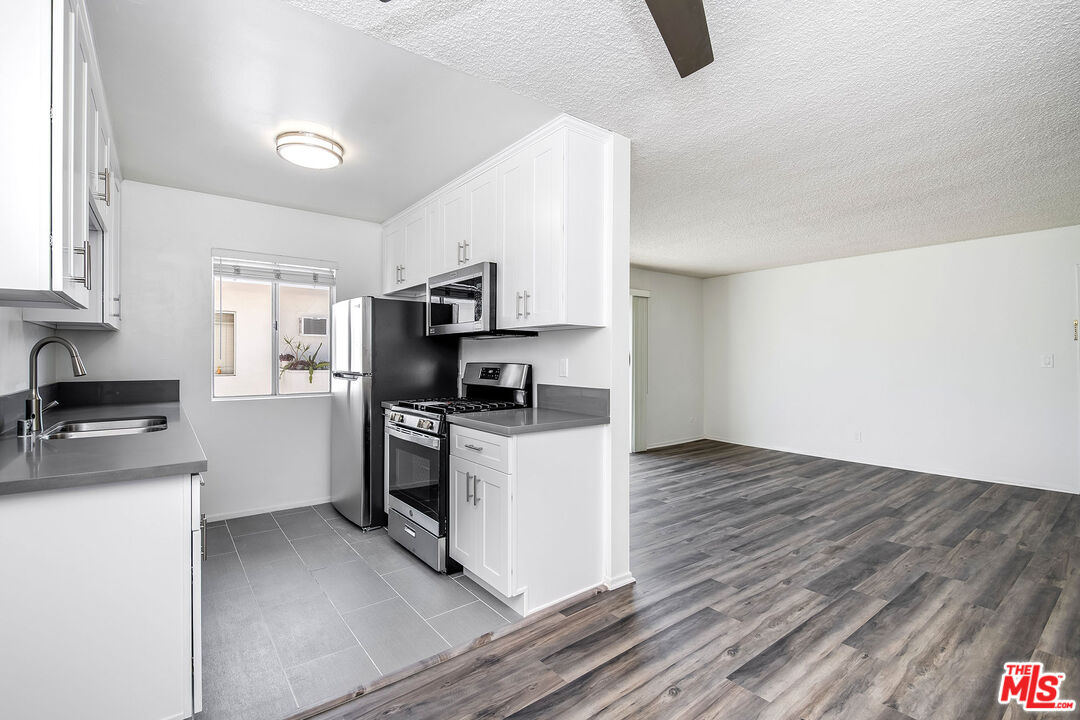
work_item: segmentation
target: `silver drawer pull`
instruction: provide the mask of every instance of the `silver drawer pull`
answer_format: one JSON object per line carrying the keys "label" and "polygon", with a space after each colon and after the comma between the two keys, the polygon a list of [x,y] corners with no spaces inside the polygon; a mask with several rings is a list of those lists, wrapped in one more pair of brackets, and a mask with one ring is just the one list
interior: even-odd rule
{"label": "silver drawer pull", "polygon": [[478,475],[473,475],[473,506],[477,505],[479,501],[478,489],[479,477]]}
{"label": "silver drawer pull", "polygon": [[73,275],[69,278],[73,281],[82,284],[87,290],[91,290],[91,253],[89,241],[84,241],[83,246],[72,250],[73,254],[78,255],[82,255],[84,260],[83,276],[78,276]]}
{"label": "silver drawer pull", "polygon": [[464,445],[465,448],[478,452],[483,452],[484,448],[482,446],[478,446],[466,443]]}
{"label": "silver drawer pull", "polygon": [[521,306],[523,297],[521,292],[516,292],[516,317],[521,319],[523,315]]}
{"label": "silver drawer pull", "polygon": [[416,532],[407,526],[403,526],[404,532],[408,534],[410,536],[414,538],[416,537]]}
{"label": "silver drawer pull", "polygon": [[466,501],[467,503],[472,500],[472,496],[470,493],[470,484],[472,477],[471,473],[466,473],[465,477]]}

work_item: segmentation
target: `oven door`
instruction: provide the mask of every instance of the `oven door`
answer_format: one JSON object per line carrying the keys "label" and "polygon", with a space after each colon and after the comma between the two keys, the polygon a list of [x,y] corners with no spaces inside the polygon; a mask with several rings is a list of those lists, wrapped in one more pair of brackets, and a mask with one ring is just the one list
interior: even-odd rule
{"label": "oven door", "polygon": [[443,479],[446,462],[445,454],[446,444],[441,438],[386,424],[386,467],[385,472],[391,507],[437,536],[445,536],[446,524],[446,489]]}
{"label": "oven door", "polygon": [[494,329],[495,263],[484,262],[435,276],[428,281],[427,305],[428,335],[466,334],[488,332]]}

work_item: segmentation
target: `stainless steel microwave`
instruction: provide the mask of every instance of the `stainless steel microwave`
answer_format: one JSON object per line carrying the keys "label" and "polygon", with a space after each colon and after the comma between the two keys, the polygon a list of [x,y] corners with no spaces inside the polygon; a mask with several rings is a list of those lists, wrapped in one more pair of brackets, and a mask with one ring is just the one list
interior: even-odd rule
{"label": "stainless steel microwave", "polygon": [[427,335],[478,335],[495,333],[496,328],[496,288],[497,276],[496,263],[482,262],[430,277],[427,284]]}

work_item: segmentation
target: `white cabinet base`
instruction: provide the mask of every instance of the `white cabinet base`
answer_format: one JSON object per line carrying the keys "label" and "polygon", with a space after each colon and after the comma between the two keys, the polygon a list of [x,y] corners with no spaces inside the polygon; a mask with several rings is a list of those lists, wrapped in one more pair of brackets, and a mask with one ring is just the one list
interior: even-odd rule
{"label": "white cabinet base", "polygon": [[172,477],[21,494],[0,497],[0,540],[5,578],[0,594],[0,648],[0,715],[12,718],[79,718],[83,720],[161,720],[192,715],[193,689],[192,502],[192,476]]}
{"label": "white cabinet base", "polygon": [[[452,482],[450,555],[464,566],[464,573],[524,617],[603,585],[605,545],[603,490],[604,454],[596,451],[610,442],[608,425],[518,435],[507,437],[450,425]],[[487,454],[465,448],[466,443],[475,447],[504,448]]]}

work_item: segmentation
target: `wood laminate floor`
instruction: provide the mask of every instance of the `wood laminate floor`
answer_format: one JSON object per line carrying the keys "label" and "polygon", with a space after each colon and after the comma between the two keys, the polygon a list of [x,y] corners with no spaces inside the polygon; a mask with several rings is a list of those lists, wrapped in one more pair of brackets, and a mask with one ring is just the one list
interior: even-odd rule
{"label": "wood laminate floor", "polygon": [[638,583],[582,602],[319,717],[323,720],[374,718],[731,718],[835,718],[876,720],[1038,717],[995,701],[1003,663],[1032,658],[1067,676],[1062,697],[1080,700],[1080,500],[1077,496],[896,470],[705,441],[632,456],[632,569]]}

